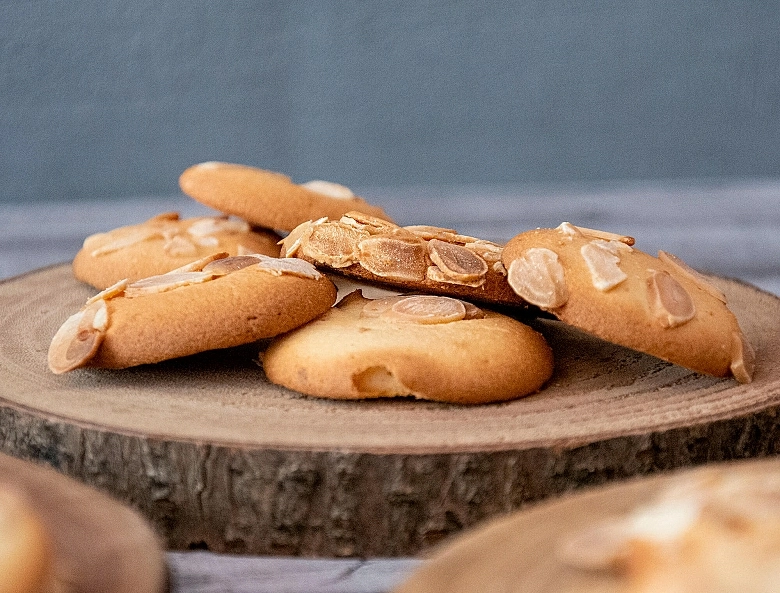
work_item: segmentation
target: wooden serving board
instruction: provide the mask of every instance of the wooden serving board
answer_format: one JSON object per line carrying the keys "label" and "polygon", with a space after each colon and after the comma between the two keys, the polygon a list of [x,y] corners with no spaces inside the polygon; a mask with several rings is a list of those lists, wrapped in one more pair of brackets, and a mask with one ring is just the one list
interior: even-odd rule
{"label": "wooden serving board", "polygon": [[51,573],[58,592],[67,593],[163,593],[168,590],[167,570],[160,541],[151,528],[136,512],[104,494],[40,465],[0,454],[0,487],[9,489],[21,495],[41,522],[51,543]]}
{"label": "wooden serving board", "polygon": [[732,475],[755,476],[772,475],[774,480],[780,470],[780,458],[771,460],[728,462],[667,475],[633,479],[621,484],[606,486],[571,495],[493,520],[454,539],[438,549],[405,581],[392,593],[472,593],[476,591],[499,591],[505,593],[618,593],[625,591],[618,574],[607,571],[592,571],[576,568],[562,560],[561,550],[567,538],[602,522],[625,517],[638,508],[649,503],[677,477],[689,478],[702,471]]}
{"label": "wooden serving board", "polygon": [[546,388],[538,394],[509,403],[468,407],[411,401],[333,401],[313,399],[268,383],[256,361],[259,345],[203,354],[159,364],[118,371],[83,369],[59,377],[48,372],[45,355],[55,330],[95,292],[72,278],[68,265],[41,270],[0,283],[0,449],[17,457],[42,460],[62,472],[111,493],[139,509],[164,534],[171,549],[201,548],[235,553],[370,557],[412,555],[487,517],[517,509],[524,504],[581,487],[709,461],[776,454],[780,448],[780,298],[728,279],[718,281],[757,352],[757,370],[752,384],[703,376],[565,328],[555,322],[538,322],[556,351],[556,372]]}

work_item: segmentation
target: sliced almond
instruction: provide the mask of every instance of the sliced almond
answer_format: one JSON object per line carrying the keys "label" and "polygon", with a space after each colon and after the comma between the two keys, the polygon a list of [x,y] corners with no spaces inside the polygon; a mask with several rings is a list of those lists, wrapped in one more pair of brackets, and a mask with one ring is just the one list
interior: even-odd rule
{"label": "sliced almond", "polygon": [[165,253],[173,257],[184,257],[197,255],[197,247],[192,241],[180,235],[174,235],[164,243],[163,249]]}
{"label": "sliced almond", "polygon": [[307,221],[300,224],[291,231],[285,238],[277,243],[281,246],[280,257],[294,257],[302,244],[308,238],[315,226],[325,223],[327,220],[327,216],[314,221]]}
{"label": "sliced almond", "polygon": [[485,278],[484,276],[473,281],[465,281],[453,279],[453,278],[444,272],[436,265],[430,265],[426,271],[426,278],[431,281],[449,284],[453,284],[472,287],[474,288],[482,286],[485,282]]}
{"label": "sliced almond", "polygon": [[521,256],[510,263],[507,279],[513,290],[526,301],[543,309],[549,310],[558,308],[564,305],[568,299],[568,291],[565,280],[564,271],[555,252],[546,248],[529,248]]}
{"label": "sliced almond", "polygon": [[500,261],[503,249],[498,244],[484,240],[476,240],[476,241],[464,244],[463,247],[473,252],[484,260],[489,264],[490,264]]}
{"label": "sliced almond", "polygon": [[462,301],[448,297],[428,295],[415,295],[402,298],[393,303],[391,307],[383,313],[383,317],[401,320],[426,325],[447,323],[464,319],[466,315],[466,307]]}
{"label": "sliced almond", "polygon": [[369,236],[368,232],[353,228],[340,222],[327,222],[312,227],[311,231],[306,239],[302,240],[300,248],[302,254],[318,262],[334,268],[347,267],[357,262],[357,246],[360,241]]}
{"label": "sliced almond", "polygon": [[619,267],[620,259],[614,250],[609,248],[609,243],[602,241],[591,241],[581,247],[580,252],[590,272],[593,285],[597,290],[605,292],[610,290],[624,281],[628,276]]}
{"label": "sliced almond", "polygon": [[454,239],[457,235],[457,230],[427,225],[410,225],[402,227],[406,230],[425,240],[437,239],[449,242],[454,242]]}
{"label": "sliced almond", "polygon": [[252,265],[257,265],[261,260],[257,257],[253,255],[238,255],[229,257],[217,259],[209,263],[202,268],[202,272],[213,274],[219,276],[223,276]]}
{"label": "sliced almond", "polygon": [[187,272],[169,273],[145,278],[128,285],[123,295],[127,298],[133,298],[145,295],[161,293],[169,291],[186,286],[203,283],[214,279],[217,275],[213,273],[201,271]]}
{"label": "sliced almond", "polygon": [[590,237],[607,241],[616,241],[632,247],[635,243],[635,239],[633,237],[610,232],[587,228],[586,227],[576,226],[575,228],[583,235]]}
{"label": "sliced almond", "polygon": [[672,254],[659,250],[658,254],[658,258],[663,262],[671,267],[676,271],[693,281],[697,286],[712,296],[724,303],[727,302],[726,296],[718,288],[713,285],[700,273],[686,264],[682,259]]}
{"label": "sliced almond", "polygon": [[247,221],[231,219],[226,217],[207,217],[197,219],[187,227],[187,233],[195,237],[204,237],[213,235],[217,233],[234,234],[249,232],[252,229]]}
{"label": "sliced almond", "polygon": [[122,279],[113,285],[105,289],[96,295],[87,300],[86,305],[90,305],[96,301],[105,300],[109,300],[114,297],[122,295],[129,283],[128,279]]}
{"label": "sliced almond", "polygon": [[462,282],[476,282],[484,278],[488,270],[488,265],[483,259],[465,247],[436,239],[428,241],[428,252],[432,262],[450,279]]}
{"label": "sliced almond", "polygon": [[405,295],[394,295],[370,300],[363,307],[360,314],[361,317],[378,317],[389,310],[396,302],[408,297]]}
{"label": "sliced almond", "polygon": [[745,337],[741,332],[732,332],[732,361],[730,367],[732,374],[737,381],[741,383],[751,383],[755,369],[755,353],[752,347]]}
{"label": "sliced almond", "polygon": [[679,326],[693,319],[696,313],[696,309],[693,300],[683,286],[666,271],[649,270],[650,274],[647,281],[647,295],[648,303],[653,314],[663,327],[670,328]]}
{"label": "sliced almond", "polygon": [[358,245],[358,260],[362,267],[379,277],[400,281],[419,281],[425,279],[428,265],[427,249],[423,240],[387,235],[376,235],[363,239]]}
{"label": "sliced almond", "polygon": [[137,227],[131,231],[91,251],[90,256],[97,257],[118,251],[145,241],[162,237],[161,229],[157,228],[147,228]]}
{"label": "sliced almond", "polygon": [[207,256],[170,271],[168,274],[172,274],[184,272],[189,272],[202,271],[207,265],[213,261],[224,258],[229,257],[228,252],[219,252]]}
{"label": "sliced almond", "polygon": [[259,261],[257,264],[259,270],[265,271],[277,276],[287,275],[291,275],[303,278],[315,279],[319,279],[322,275],[311,263],[297,258],[285,258],[283,259],[266,256],[259,256]]}
{"label": "sliced almond", "polygon": [[338,199],[349,199],[354,197],[352,190],[345,186],[332,182],[320,180],[314,180],[301,184],[301,186],[307,189],[326,196]]}
{"label": "sliced almond", "polygon": [[106,303],[102,299],[91,303],[77,313],[68,318],[55,334],[48,351],[48,364],[51,371],[56,374],[61,374],[82,366],[94,357],[102,342],[108,326],[108,315]]}
{"label": "sliced almond", "polygon": [[568,222],[563,222],[556,229],[568,237],[579,237],[583,236],[583,234],[578,227]]}
{"label": "sliced almond", "polygon": [[341,219],[343,223],[358,229],[367,231],[371,234],[387,233],[400,228],[396,224],[379,218],[356,211],[351,211],[343,215]]}

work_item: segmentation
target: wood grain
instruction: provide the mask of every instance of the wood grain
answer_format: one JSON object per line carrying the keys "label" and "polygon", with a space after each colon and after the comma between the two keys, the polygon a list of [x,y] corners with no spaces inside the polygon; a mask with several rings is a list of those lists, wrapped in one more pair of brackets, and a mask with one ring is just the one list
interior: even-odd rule
{"label": "wood grain", "polygon": [[546,389],[537,395],[505,404],[465,407],[410,401],[345,402],[317,400],[269,384],[255,361],[259,346],[237,348],[124,371],[83,370],[55,377],[46,369],[46,349],[57,327],[93,293],[72,279],[68,266],[56,266],[0,283],[0,401],[0,449],[16,456],[44,461],[61,471],[115,495],[141,510],[166,538],[171,549],[207,549],[234,553],[321,556],[394,556],[414,554],[483,519],[579,487],[708,461],[775,454],[780,447],[780,426],[776,413],[780,390],[780,299],[752,287],[726,280],[718,280],[758,354],[755,381],[747,385],[700,375],[567,329],[554,322],[539,322],[557,354],[556,372]]}
{"label": "wood grain", "polygon": [[160,541],[149,526],[137,513],[96,490],[39,465],[0,454],[0,486],[11,488],[23,495],[51,538],[53,559],[53,579],[64,593],[162,593],[167,590],[167,571]]}
{"label": "wood grain", "polygon": [[624,517],[640,506],[647,504],[673,480],[693,476],[696,472],[725,473],[731,475],[776,476],[780,470],[780,459],[767,459],[716,464],[703,468],[675,472],[671,474],[630,480],[625,483],[598,488],[568,496],[493,520],[457,538],[431,553],[429,558],[392,593],[471,593],[475,591],[501,591],[505,593],[617,593],[625,590],[616,574],[605,571],[587,571],[575,568],[562,561],[559,548],[568,537],[603,521]]}

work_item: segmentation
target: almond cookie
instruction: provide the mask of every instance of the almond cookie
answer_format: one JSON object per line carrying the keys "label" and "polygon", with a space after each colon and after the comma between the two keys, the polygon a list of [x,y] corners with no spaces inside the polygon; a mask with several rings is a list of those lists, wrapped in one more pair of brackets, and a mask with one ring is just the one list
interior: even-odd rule
{"label": "almond cookie", "polygon": [[113,368],[122,368],[184,356],[203,351],[240,345],[286,332],[322,314],[335,302],[337,288],[311,265],[300,260],[288,260],[259,255],[229,256],[221,252],[174,271],[132,282],[123,280],[90,299],[82,309],[65,321],[52,340],[48,354],[49,367],[55,373],[63,373],[82,366]]}
{"label": "almond cookie", "polygon": [[275,257],[279,255],[279,235],[264,229],[252,229],[247,222],[222,216],[180,219],[178,213],[172,212],[158,215],[141,224],[122,227],[87,237],[73,261],[73,270],[76,278],[102,290],[123,279],[133,281],[155,275],[162,274],[217,252],[225,252],[232,256],[257,253]]}
{"label": "almond cookie", "polygon": [[349,212],[336,221],[325,218],[305,222],[294,229],[282,242],[281,257],[297,257],[349,277],[395,287],[404,292],[422,292],[459,298],[497,305],[527,306],[526,301],[518,296],[506,282],[506,272],[501,260],[502,247],[496,243],[458,234],[455,230],[431,226],[408,226],[404,227],[357,212]]}
{"label": "almond cookie", "polygon": [[501,258],[508,272],[508,282],[518,295],[561,320],[608,341],[647,353],[698,372],[722,377],[732,375],[740,382],[751,382],[755,357],[733,314],[727,307],[724,295],[704,277],[674,256],[661,251],[656,258],[633,247],[634,239],[564,224],[555,229],[535,229],[521,234],[508,241]]}
{"label": "almond cookie", "polygon": [[389,221],[388,215],[380,208],[372,205],[354,194],[349,188],[335,183],[317,180],[301,184],[297,184],[283,174],[238,164],[218,162],[205,162],[190,167],[181,174],[179,183],[183,192],[197,201],[223,212],[235,215],[257,226],[285,231],[290,231],[302,222],[324,216],[337,217],[351,210],[357,210]]}
{"label": "almond cookie", "polygon": [[537,391],[550,378],[553,368],[552,353],[544,338],[531,328],[509,317],[454,298],[430,295],[401,295],[369,300],[356,290],[320,318],[287,334],[275,338],[262,356],[263,366],[269,380],[302,393],[323,398],[348,399],[412,396],[422,399],[462,404],[476,404],[511,400]]}

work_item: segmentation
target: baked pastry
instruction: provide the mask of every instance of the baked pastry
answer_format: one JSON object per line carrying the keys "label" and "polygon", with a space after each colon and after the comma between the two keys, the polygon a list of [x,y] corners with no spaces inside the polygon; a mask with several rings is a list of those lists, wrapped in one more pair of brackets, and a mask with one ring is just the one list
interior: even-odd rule
{"label": "baked pastry", "polygon": [[374,206],[357,196],[347,187],[334,183],[318,180],[297,184],[283,174],[244,165],[219,162],[205,162],[190,167],[181,174],[179,183],[183,192],[197,201],[223,212],[235,215],[257,226],[285,231],[290,231],[302,222],[324,216],[337,217],[351,210],[358,210],[377,217],[389,220],[388,216],[380,207]]}
{"label": "baked pastry", "polygon": [[134,282],[122,281],[91,298],[81,310],[65,321],[52,340],[48,354],[49,367],[55,373],[63,373],[82,366],[122,368],[184,356],[208,350],[241,345],[288,331],[324,313],[335,302],[336,288],[326,277],[306,262],[258,255],[232,256],[222,253],[213,255],[176,270]]}
{"label": "baked pastry", "polygon": [[408,226],[404,227],[357,212],[349,212],[337,220],[323,218],[301,224],[285,237],[280,255],[284,257],[298,257],[321,267],[355,279],[377,283],[396,288],[403,292],[420,292],[448,296],[495,305],[527,306],[526,301],[517,295],[506,282],[506,273],[501,260],[502,247],[496,243],[458,234],[455,230],[431,226]]}
{"label": "baked pastry", "polygon": [[561,541],[559,556],[566,564],[585,570],[613,571],[617,582],[616,593],[700,593],[766,593],[780,590],[780,472],[732,472],[727,469],[707,469],[690,475],[677,477],[652,501],[628,514],[569,535]]}
{"label": "baked pastry", "polygon": [[73,271],[76,278],[102,290],[123,279],[133,281],[151,276],[165,273],[217,252],[225,252],[232,256],[254,253],[278,257],[280,236],[271,231],[263,229],[252,229],[247,222],[222,216],[180,219],[178,212],[171,212],[158,215],[140,224],[121,227],[105,233],[100,233],[88,236],[73,261]]}
{"label": "baked pastry", "polygon": [[51,541],[46,528],[34,509],[25,499],[21,492],[6,486],[0,486],[0,593],[47,593],[53,590],[53,555]]}
{"label": "baked pastry", "polygon": [[564,322],[608,341],[647,353],[698,372],[721,377],[732,375],[740,382],[751,382],[754,366],[754,354],[723,294],[703,276],[672,255],[661,251],[656,258],[635,248],[633,238],[586,229],[564,223],[555,229],[537,229],[522,233],[509,241],[503,249],[502,260],[508,272],[508,283],[518,295]]}
{"label": "baked pastry", "polygon": [[550,378],[553,368],[552,353],[544,338],[531,328],[510,317],[480,308],[470,303],[448,297],[429,295],[398,295],[369,300],[357,290],[315,321],[272,340],[262,357],[263,367],[269,381],[312,396],[337,399],[354,399],[405,396],[461,404],[476,404],[514,399],[537,391]]}

